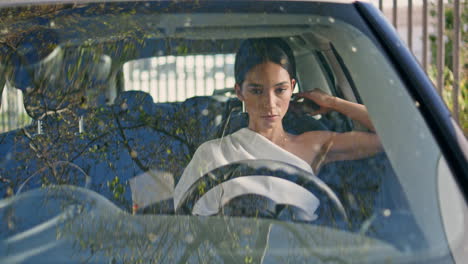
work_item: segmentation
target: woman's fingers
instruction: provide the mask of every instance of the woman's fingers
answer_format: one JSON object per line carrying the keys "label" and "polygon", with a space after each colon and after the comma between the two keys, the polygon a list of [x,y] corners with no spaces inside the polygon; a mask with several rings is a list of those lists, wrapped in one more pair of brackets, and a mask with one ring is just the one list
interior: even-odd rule
{"label": "woman's fingers", "polygon": [[324,93],[322,92],[318,89],[314,89],[314,90],[298,93],[298,96],[301,97],[310,99],[316,101],[316,100],[320,101],[322,100],[320,100]]}
{"label": "woman's fingers", "polygon": [[314,89],[310,91],[298,93],[297,96],[311,100],[317,104],[322,107],[329,108],[331,107],[333,103],[334,97],[328,94],[317,88]]}
{"label": "woman's fingers", "polygon": [[319,114],[322,115],[327,113],[331,110],[329,108],[321,107],[320,109],[312,112],[307,113],[312,116],[319,115]]}

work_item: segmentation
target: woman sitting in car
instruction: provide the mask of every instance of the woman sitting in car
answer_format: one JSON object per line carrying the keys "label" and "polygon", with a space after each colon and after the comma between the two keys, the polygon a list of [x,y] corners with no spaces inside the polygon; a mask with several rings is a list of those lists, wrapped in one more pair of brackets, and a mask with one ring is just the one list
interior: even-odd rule
{"label": "woman sitting in car", "polygon": [[[237,96],[243,103],[249,118],[248,126],[232,134],[222,138],[206,142],[199,147],[191,161],[186,168],[175,189],[174,202],[177,209],[183,195],[195,181],[211,170],[227,164],[239,161],[253,159],[263,159],[287,162],[311,173],[317,172],[323,165],[333,161],[344,160],[353,160],[368,157],[382,151],[379,139],[370,120],[365,106],[338,98],[327,94],[317,89],[301,93],[296,96],[311,100],[320,106],[319,110],[311,115],[333,111],[337,111],[364,125],[372,132],[362,132],[354,131],[343,133],[338,133],[330,131],[311,131],[296,135],[287,133],[283,127],[282,120],[288,110],[296,81],[296,72],[294,56],[288,44],[281,39],[272,38],[245,40],[236,54],[235,69],[235,89]],[[197,214],[207,215],[216,213],[218,209],[213,206],[203,206],[198,208]],[[246,184],[254,185],[244,181],[223,190],[233,190],[237,188],[248,188],[237,193],[253,193]],[[318,206],[318,198],[307,196],[312,201],[309,205],[312,213]],[[271,191],[265,189],[261,195],[273,195]],[[289,189],[283,191],[297,192],[305,191],[299,189],[293,190]],[[261,184],[271,184],[266,182]]]}

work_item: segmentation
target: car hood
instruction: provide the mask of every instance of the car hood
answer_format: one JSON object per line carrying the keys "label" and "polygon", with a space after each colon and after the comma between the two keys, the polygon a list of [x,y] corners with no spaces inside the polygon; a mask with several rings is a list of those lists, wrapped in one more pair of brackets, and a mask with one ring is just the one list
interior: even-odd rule
{"label": "car hood", "polygon": [[276,221],[268,219],[229,217],[204,217],[181,215],[132,215],[123,211],[95,192],[74,186],[54,186],[34,190],[0,201],[0,215],[2,222],[0,236],[0,263],[35,262],[84,262],[99,263],[112,261],[123,262],[199,262],[239,262],[244,261],[256,263],[263,262],[267,263],[288,261],[325,262],[332,260],[340,262],[371,262],[391,258],[405,257],[388,244],[371,238],[331,228],[309,224]]}

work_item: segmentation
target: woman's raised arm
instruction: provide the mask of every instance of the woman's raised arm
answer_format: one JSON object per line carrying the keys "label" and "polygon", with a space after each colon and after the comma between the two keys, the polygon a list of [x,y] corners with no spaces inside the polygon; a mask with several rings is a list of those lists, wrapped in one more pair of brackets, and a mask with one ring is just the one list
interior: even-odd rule
{"label": "woman's raised arm", "polygon": [[340,98],[329,95],[319,89],[315,89],[308,92],[299,93],[298,96],[311,100],[318,104],[321,108],[316,112],[310,113],[311,115],[322,114],[331,111],[331,110],[339,112],[360,123],[373,132],[375,132],[375,128],[370,120],[367,109],[364,105],[344,100]]}
{"label": "woman's raised arm", "polygon": [[301,93],[297,96],[306,98],[315,102],[320,106],[319,110],[310,114],[312,115],[321,114],[331,111],[336,111],[341,113],[360,123],[370,130],[371,132],[352,131],[343,133],[339,133],[327,131],[322,131],[319,133],[310,134],[310,140],[317,142],[317,135],[321,140],[321,151],[313,163],[313,167],[317,168],[326,163],[339,160],[356,160],[374,155],[382,151],[382,147],[379,138],[375,133],[375,129],[368,115],[367,108],[363,105],[351,102],[335,97],[329,95],[317,89],[312,91]]}

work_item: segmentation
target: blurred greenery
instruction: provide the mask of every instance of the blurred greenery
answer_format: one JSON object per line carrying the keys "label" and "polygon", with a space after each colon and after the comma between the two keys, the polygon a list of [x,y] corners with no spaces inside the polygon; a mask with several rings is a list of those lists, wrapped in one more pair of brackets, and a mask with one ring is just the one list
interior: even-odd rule
{"label": "blurred greenery", "polygon": [[[461,24],[460,22],[461,39],[459,55],[460,68],[459,79],[459,90],[458,101],[459,107],[458,111],[459,117],[459,123],[464,132],[465,136],[468,136],[468,58],[468,48],[467,44],[468,40],[468,31],[463,29],[468,25],[468,1],[462,1],[460,9],[461,9]],[[454,112],[453,97],[454,74],[453,63],[453,42],[455,34],[454,27],[454,13],[453,0],[449,0],[447,5],[445,7],[445,28],[444,32],[445,46],[445,56],[444,60],[445,64],[444,71],[444,88],[442,91],[442,96],[450,111]],[[435,32],[429,36],[432,57],[431,60],[431,64],[428,73],[433,82],[436,83],[437,75],[437,36]],[[437,17],[437,10],[434,2],[432,5],[432,9],[430,13],[431,17]]]}
{"label": "blurred greenery", "polygon": [[123,198],[123,194],[125,190],[125,186],[121,183],[120,184],[120,179],[118,176],[114,176],[116,177],[111,181],[107,181],[107,185],[112,193],[115,200],[122,200]]}

